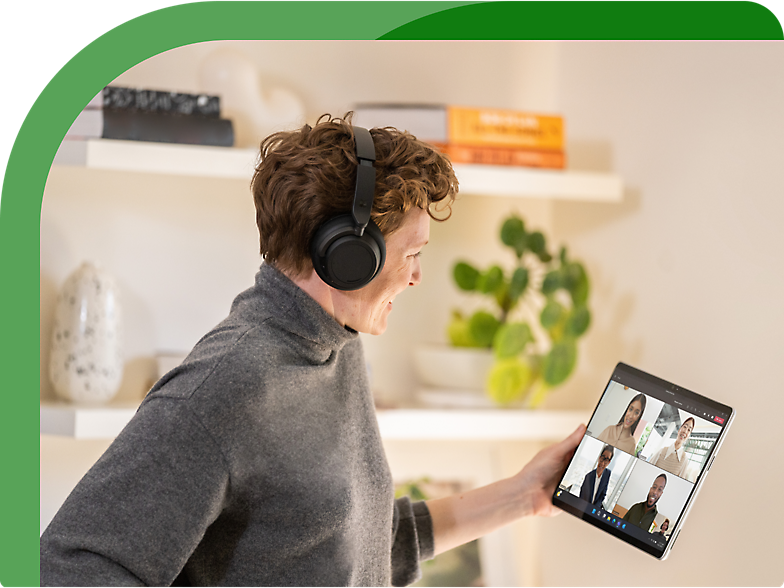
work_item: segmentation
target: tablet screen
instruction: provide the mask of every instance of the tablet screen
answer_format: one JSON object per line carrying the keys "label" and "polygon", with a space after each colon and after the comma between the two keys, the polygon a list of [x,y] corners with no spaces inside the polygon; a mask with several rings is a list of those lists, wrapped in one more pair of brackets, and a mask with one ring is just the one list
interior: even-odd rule
{"label": "tablet screen", "polygon": [[733,416],[732,408],[623,364],[618,364],[588,424],[587,430],[552,498],[555,505],[661,559],[665,557],[682,526],[683,521],[712,462]]}

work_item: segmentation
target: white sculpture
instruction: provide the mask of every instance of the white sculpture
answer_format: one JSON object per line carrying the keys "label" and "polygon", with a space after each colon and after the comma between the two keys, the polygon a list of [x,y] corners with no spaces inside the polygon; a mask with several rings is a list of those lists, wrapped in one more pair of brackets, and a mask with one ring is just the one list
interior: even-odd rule
{"label": "white sculpture", "polygon": [[296,94],[283,88],[264,89],[257,70],[251,59],[241,52],[227,48],[220,48],[206,57],[200,68],[200,83],[201,91],[220,96],[221,100],[221,117],[233,119],[236,147],[258,147],[263,138],[275,131],[297,128],[305,123],[305,111],[302,102]]}

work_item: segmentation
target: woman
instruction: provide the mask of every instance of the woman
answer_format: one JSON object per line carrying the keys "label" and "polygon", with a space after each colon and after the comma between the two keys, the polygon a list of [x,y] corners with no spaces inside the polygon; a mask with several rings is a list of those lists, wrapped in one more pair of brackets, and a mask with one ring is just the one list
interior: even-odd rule
{"label": "woman", "polygon": [[675,442],[668,446],[660,448],[657,452],[652,455],[649,461],[652,465],[659,467],[682,478],[686,478],[686,471],[689,461],[685,453],[685,444],[689,438],[693,430],[696,421],[690,416],[683,423],[679,429]]}
{"label": "woman", "polygon": [[637,440],[633,437],[645,409],[647,401],[644,394],[640,393],[632,399],[617,424],[608,426],[596,439],[612,445],[621,450],[632,455],[635,455]]}
{"label": "woman", "polygon": [[580,497],[595,506],[601,507],[606,494],[610,478],[612,471],[607,467],[612,459],[614,452],[612,445],[605,445],[598,459],[596,468],[586,474],[580,490]]}
{"label": "woman", "polygon": [[557,515],[550,497],[585,429],[581,426],[566,440],[542,451],[517,475],[458,496],[414,504],[407,498],[395,500],[392,479],[381,442],[358,332],[383,334],[396,296],[422,280],[419,253],[428,240],[432,206],[441,203],[449,210],[458,187],[449,161],[432,147],[394,129],[371,130],[375,177],[369,217],[385,240],[385,261],[367,286],[344,290],[329,286],[316,271],[310,245],[320,226],[352,209],[359,165],[369,166],[349,119],[326,118],[296,131],[278,133],[264,140],[252,184],[263,263],[253,286],[236,297],[228,317],[198,342],[183,364],[164,376],[150,391],[133,419],[71,494],[41,537],[41,585],[50,585],[344,585],[405,585],[418,578],[420,561],[485,534],[524,515]]}

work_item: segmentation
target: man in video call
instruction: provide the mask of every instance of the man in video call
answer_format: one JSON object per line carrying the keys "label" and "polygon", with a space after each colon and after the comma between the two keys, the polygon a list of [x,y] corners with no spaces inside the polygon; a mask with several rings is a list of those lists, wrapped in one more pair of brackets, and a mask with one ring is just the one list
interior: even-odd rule
{"label": "man in video call", "polygon": [[601,507],[606,494],[611,474],[611,470],[607,467],[612,459],[614,452],[612,445],[605,445],[600,456],[599,456],[596,468],[585,475],[580,492],[580,497],[596,506]]}
{"label": "man in video call", "polygon": [[659,499],[663,493],[666,485],[667,479],[665,474],[659,474],[655,479],[648,493],[646,501],[638,503],[629,508],[622,519],[646,531],[651,528],[650,527],[658,513],[656,506]]}

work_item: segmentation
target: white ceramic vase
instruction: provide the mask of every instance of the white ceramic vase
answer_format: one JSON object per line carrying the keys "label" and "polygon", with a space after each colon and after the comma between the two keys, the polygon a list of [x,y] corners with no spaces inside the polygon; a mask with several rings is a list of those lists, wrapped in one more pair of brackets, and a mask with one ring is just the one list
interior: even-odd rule
{"label": "white ceramic vase", "polygon": [[85,262],[67,278],[58,296],[51,345],[50,366],[50,377],[57,395],[62,398],[73,402],[91,404],[107,402],[117,394],[122,377],[123,365],[121,344],[122,330],[122,316],[117,286],[110,275],[92,263]]}

